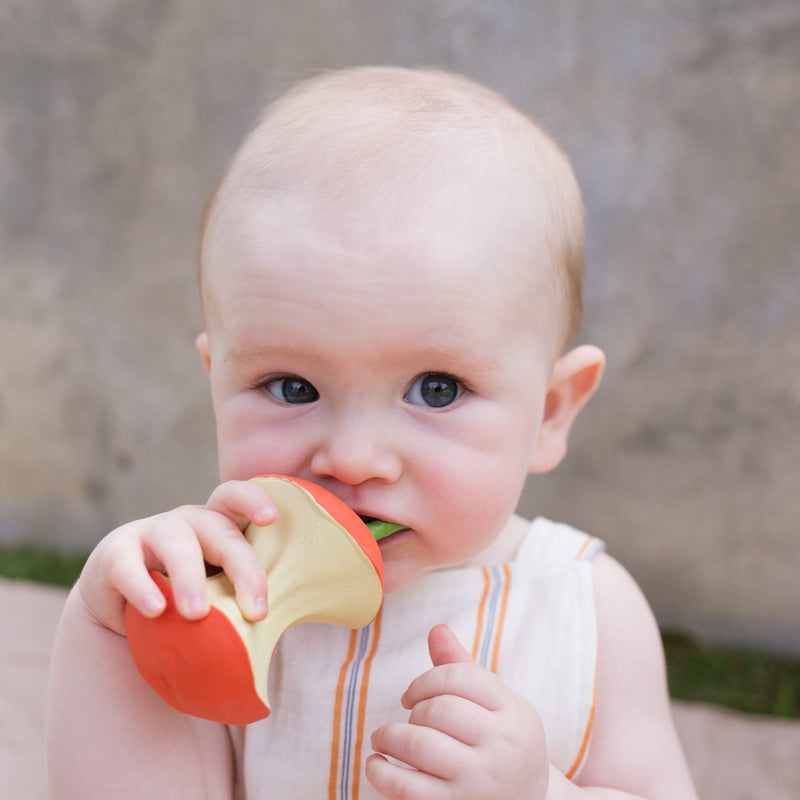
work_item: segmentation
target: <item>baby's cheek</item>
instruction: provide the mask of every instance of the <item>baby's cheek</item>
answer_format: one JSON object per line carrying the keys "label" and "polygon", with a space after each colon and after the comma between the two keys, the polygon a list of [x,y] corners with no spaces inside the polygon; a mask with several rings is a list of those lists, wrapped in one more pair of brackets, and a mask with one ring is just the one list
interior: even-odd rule
{"label": "baby's cheek", "polygon": [[218,461],[221,480],[245,480],[265,474],[277,474],[297,476],[303,476],[302,465],[302,447],[283,444],[282,439],[269,432],[251,428],[241,432],[234,430],[218,430]]}
{"label": "baby's cheek", "polygon": [[477,462],[472,468],[467,469],[465,463],[455,469],[452,475],[452,494],[451,507],[479,527],[490,527],[499,520],[503,522],[513,512],[524,481],[525,474],[509,470],[507,463],[499,463],[494,458]]}

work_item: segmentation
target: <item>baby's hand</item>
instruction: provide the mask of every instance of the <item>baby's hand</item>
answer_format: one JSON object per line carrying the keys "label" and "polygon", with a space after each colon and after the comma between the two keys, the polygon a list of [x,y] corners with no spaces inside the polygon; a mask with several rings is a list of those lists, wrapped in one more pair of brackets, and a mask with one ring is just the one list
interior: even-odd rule
{"label": "baby's hand", "polygon": [[254,621],[266,617],[267,581],[265,571],[255,551],[241,533],[250,521],[264,526],[275,521],[277,510],[262,488],[250,481],[231,481],[222,484],[213,492],[204,506],[183,506],[171,511],[129,523],[114,530],[101,541],[90,556],[76,585],[88,609],[98,623],[120,634],[125,635],[124,615],[126,602],[131,602],[144,616],[155,617],[162,613],[166,605],[165,599],[149,574],[150,569],[163,570],[170,578],[177,608],[188,619],[202,618],[209,612],[204,561],[222,568],[234,584],[237,602],[247,618]]}
{"label": "baby's hand", "polygon": [[[388,724],[374,731],[371,744],[377,752],[368,758],[366,767],[368,780],[384,797],[391,799],[437,800],[444,797],[465,800],[505,798],[544,798],[547,789],[549,768],[544,732],[538,714],[528,702],[505,686],[496,675],[475,663],[446,626],[442,625],[431,630],[428,642],[433,668],[413,681],[402,698],[403,705],[411,711],[408,724]],[[391,762],[383,756],[391,757],[413,768],[408,769]]]}

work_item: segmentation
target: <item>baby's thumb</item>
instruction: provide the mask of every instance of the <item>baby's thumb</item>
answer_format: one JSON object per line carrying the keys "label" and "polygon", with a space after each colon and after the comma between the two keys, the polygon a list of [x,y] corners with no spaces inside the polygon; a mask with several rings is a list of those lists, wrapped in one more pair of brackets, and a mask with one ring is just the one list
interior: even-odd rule
{"label": "baby's thumb", "polygon": [[472,656],[466,651],[450,628],[443,623],[432,628],[428,636],[428,645],[430,657],[434,667],[457,662],[473,662]]}

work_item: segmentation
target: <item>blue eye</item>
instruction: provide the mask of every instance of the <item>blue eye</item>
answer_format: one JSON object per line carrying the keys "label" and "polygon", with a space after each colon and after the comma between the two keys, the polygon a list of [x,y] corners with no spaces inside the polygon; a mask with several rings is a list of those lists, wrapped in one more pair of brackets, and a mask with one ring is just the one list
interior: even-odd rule
{"label": "blue eye", "polygon": [[450,405],[462,394],[463,386],[456,378],[446,374],[433,372],[424,374],[416,378],[405,397],[408,402],[417,405],[422,405],[434,408],[442,408]]}
{"label": "blue eye", "polygon": [[285,377],[272,380],[265,384],[265,387],[270,394],[282,402],[289,404],[301,404],[312,403],[319,399],[319,394],[315,387],[309,382],[299,377]]}

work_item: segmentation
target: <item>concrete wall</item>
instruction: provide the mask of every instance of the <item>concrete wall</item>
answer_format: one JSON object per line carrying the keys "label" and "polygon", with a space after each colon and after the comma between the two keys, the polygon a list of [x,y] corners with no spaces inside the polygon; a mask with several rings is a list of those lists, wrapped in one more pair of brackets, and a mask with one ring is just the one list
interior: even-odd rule
{"label": "concrete wall", "polygon": [[663,623],[733,641],[800,651],[797,434],[800,405],[800,281],[797,233],[800,208],[800,11],[795,0],[552,0],[500,2],[441,0],[246,0],[232,4],[203,0],[60,0],[1,0],[0,19],[0,541],[36,540],[69,546],[91,544],[115,524],[187,501],[203,499],[216,482],[210,402],[192,340],[201,325],[194,280],[197,221],[206,193],[261,106],[291,83],[319,69],[371,62],[436,65],[461,71],[500,90],[541,118],[568,150],[584,188],[590,216],[585,339],[605,347],[610,361],[603,390],[578,424],[571,453],[558,472],[530,484],[522,510],[561,518],[601,535],[642,584]]}

